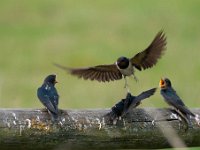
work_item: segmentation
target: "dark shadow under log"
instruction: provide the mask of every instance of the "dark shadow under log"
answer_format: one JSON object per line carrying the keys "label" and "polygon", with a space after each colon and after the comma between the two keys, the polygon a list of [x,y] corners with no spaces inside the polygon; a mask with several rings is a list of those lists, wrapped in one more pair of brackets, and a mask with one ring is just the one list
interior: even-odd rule
{"label": "dark shadow under log", "polygon": [[[49,114],[45,110],[22,109],[0,109],[0,149],[49,149],[59,149],[57,150],[66,149],[127,149],[125,148],[136,149],[168,148],[174,146],[181,147],[186,146],[190,147],[195,146],[200,146],[200,127],[193,121],[193,127],[186,130],[187,126],[184,121],[179,121],[176,115],[167,109],[143,108],[145,109],[135,109],[126,115],[114,125],[104,116],[111,110],[107,109],[79,110],[62,110],[60,116],[60,122],[52,124]],[[192,109],[193,113],[200,114],[200,109]]]}

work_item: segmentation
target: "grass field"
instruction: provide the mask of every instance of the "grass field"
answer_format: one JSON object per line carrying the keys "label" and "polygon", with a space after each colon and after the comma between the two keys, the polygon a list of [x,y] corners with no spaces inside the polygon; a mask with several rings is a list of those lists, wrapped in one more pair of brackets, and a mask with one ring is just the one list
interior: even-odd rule
{"label": "grass field", "polygon": [[[199,50],[200,44],[200,32],[199,27],[200,21],[199,17],[200,11],[199,9],[200,1],[184,1],[180,0],[176,1],[168,0],[170,1],[132,1],[126,0],[122,1],[116,0],[88,1],[62,1],[46,0],[42,1],[36,0],[29,1],[23,0],[18,1],[6,0],[0,1],[0,49],[1,53],[0,58],[0,107],[42,107],[36,96],[36,91],[43,81],[44,77],[49,74],[53,73],[57,73],[59,83],[57,87],[60,94],[60,108],[95,108],[110,107],[117,101],[125,96],[124,81],[118,81],[110,83],[101,83],[81,80],[66,74],[66,73],[52,65],[53,62],[75,67],[112,63],[120,56],[124,55],[130,57],[147,47],[159,30],[163,29],[167,36],[167,50],[165,54],[154,68],[140,72],[136,72],[139,82],[138,84],[130,77],[129,82],[132,93],[137,94],[144,90],[157,86],[160,78],[164,76],[170,78],[176,90],[189,107],[199,107],[199,90],[200,84],[199,80],[200,68]],[[159,89],[155,96],[143,102],[142,107],[164,107],[166,106],[159,94]]]}

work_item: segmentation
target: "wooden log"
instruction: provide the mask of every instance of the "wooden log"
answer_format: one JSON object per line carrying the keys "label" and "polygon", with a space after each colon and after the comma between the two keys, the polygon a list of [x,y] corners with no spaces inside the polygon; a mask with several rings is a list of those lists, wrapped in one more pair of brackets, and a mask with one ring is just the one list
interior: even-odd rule
{"label": "wooden log", "polygon": [[[177,115],[172,113],[169,109],[143,108],[145,109],[135,109],[126,115],[113,126],[113,122],[108,120],[109,119],[104,116],[111,110],[107,109],[76,110],[61,110],[60,119],[59,123],[52,123],[49,115],[46,111],[39,109],[36,110],[32,109],[0,109],[0,149],[27,149],[25,150],[34,149],[88,149],[124,149],[128,148],[135,149],[145,149],[178,147],[182,147],[186,146],[190,147],[195,146],[200,146],[200,129],[197,123],[193,122],[193,128],[186,129],[187,126],[184,121],[180,121]],[[200,109],[192,109],[193,113],[200,114]]]}

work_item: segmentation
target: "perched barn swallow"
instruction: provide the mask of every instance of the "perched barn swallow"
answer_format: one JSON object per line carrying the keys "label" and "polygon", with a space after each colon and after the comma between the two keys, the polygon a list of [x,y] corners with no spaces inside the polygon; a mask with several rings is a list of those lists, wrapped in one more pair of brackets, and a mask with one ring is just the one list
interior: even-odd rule
{"label": "perched barn swallow", "polygon": [[125,102],[125,108],[122,114],[123,115],[124,115],[130,111],[131,109],[135,108],[141,104],[141,101],[145,99],[150,97],[150,96],[154,95],[155,92],[157,88],[152,88],[152,89],[145,91],[136,96],[132,96],[131,94],[131,98],[128,99],[132,99],[128,101],[127,99]]}
{"label": "perched barn swallow", "polygon": [[190,116],[195,117],[195,114],[190,111],[185,105],[181,99],[177,94],[175,90],[173,88],[171,82],[168,78],[163,78],[165,79],[161,79],[159,83],[161,90],[160,92],[162,96],[163,96],[165,101],[171,106],[174,107],[178,114],[186,120],[189,125],[191,124],[190,121]]}
{"label": "perched barn swallow", "polygon": [[[126,114],[132,109],[137,107],[137,106],[141,104],[141,101],[151,96],[155,93],[156,89],[157,88],[153,88],[149,90],[143,92],[137,96],[134,96],[130,94],[132,93],[127,93],[127,95],[125,99],[123,99],[112,107],[110,112],[107,114],[106,113],[107,120],[111,120],[111,121],[115,122],[117,121],[119,117],[123,117]],[[114,122],[113,124],[115,124]]]}
{"label": "perched barn swallow", "polygon": [[45,106],[48,111],[52,116],[52,120],[55,121],[57,120],[58,116],[58,108],[59,96],[55,87],[56,82],[57,83],[56,79],[56,75],[50,75],[45,78],[44,82],[40,88],[38,88],[37,93],[37,95],[42,104]]}
{"label": "perched barn swallow", "polygon": [[134,70],[135,68],[139,70],[139,71],[147,69],[152,67],[156,64],[158,59],[162,57],[161,56],[166,48],[166,39],[165,34],[161,31],[159,32],[158,32],[151,44],[144,50],[138,53],[134,56],[131,58],[123,57],[119,57],[115,63],[107,65],[100,65],[91,67],[81,68],[69,68],[58,64],[54,64],[58,67],[67,71],[71,74],[79,77],[80,78],[88,79],[92,80],[96,80],[100,82],[106,82],[117,80],[119,80],[123,78],[125,79],[125,88],[127,85],[126,76],[130,76],[133,75],[135,80]]}

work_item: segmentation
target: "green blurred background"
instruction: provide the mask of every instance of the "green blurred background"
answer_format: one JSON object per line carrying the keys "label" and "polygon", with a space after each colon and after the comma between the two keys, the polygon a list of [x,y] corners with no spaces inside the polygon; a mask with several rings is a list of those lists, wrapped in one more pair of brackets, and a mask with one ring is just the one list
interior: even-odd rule
{"label": "green blurred background", "polygon": [[[120,56],[125,56],[130,57],[147,47],[153,39],[157,32],[163,29],[167,36],[167,50],[164,56],[159,60],[157,65],[151,69],[135,73],[139,80],[137,84],[133,78],[128,79],[132,94],[136,95],[145,90],[157,86],[161,77],[169,77],[178,93],[189,107],[200,107],[199,101],[200,97],[199,90],[200,84],[199,80],[200,68],[200,54],[199,50],[200,44],[200,1],[196,0],[159,0],[153,0],[149,1],[145,0],[101,0],[97,1],[89,0],[58,0],[0,0],[0,7],[0,107],[10,108],[17,107],[39,108],[43,107],[37,98],[36,93],[37,88],[41,85],[45,77],[52,73],[56,73],[59,82],[56,86],[60,95],[60,108],[101,108],[110,107],[126,95],[126,91],[124,88],[124,80],[107,83],[100,83],[93,81],[85,81],[72,76],[52,65],[55,62],[67,66],[77,67],[113,63]],[[158,90],[155,95],[142,103],[141,107],[167,107],[160,95]]]}

